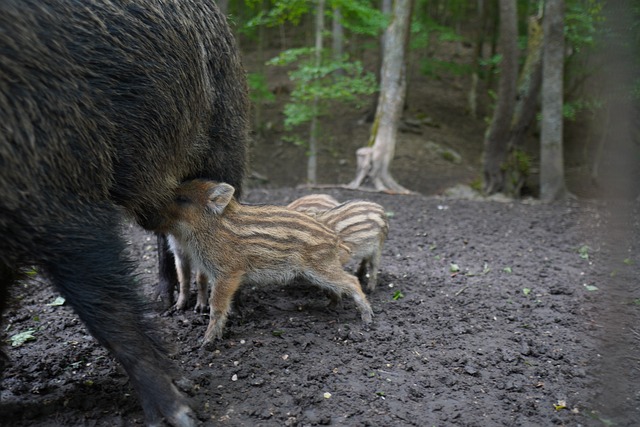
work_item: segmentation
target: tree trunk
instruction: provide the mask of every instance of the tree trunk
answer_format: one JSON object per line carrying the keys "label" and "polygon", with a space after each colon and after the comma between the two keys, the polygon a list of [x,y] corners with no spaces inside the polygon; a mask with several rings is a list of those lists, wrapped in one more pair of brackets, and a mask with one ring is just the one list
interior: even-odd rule
{"label": "tree trunk", "polygon": [[[318,149],[317,145],[318,127],[318,106],[319,100],[315,95],[312,106],[313,112],[310,127],[307,174],[307,181],[311,184],[317,184],[317,161]],[[318,0],[317,4],[315,36],[315,64],[318,68],[321,64],[323,43],[324,21],[324,12],[325,0]]]}
{"label": "tree trunk", "polygon": [[340,8],[334,7],[333,11],[332,30],[332,51],[334,60],[341,60],[344,54],[344,28],[342,24],[342,18]]}
{"label": "tree trunk", "polygon": [[383,64],[381,72],[381,83],[380,94],[371,136],[372,146],[359,149],[357,153],[359,162],[356,179],[348,184],[348,188],[359,188],[366,179],[370,180],[376,190],[400,193],[409,193],[409,191],[394,180],[389,171],[390,164],[394,155],[399,121],[403,109],[406,90],[406,72],[405,59],[412,5],[412,0],[394,0],[393,15],[390,24],[385,33]]}
{"label": "tree trunk", "polygon": [[[385,40],[386,30],[380,37],[380,46],[378,58],[378,66],[376,69],[376,78],[377,82],[381,83],[381,72],[383,64],[383,60],[385,49]],[[372,94],[372,105],[368,113],[366,118],[366,122],[371,123],[375,120],[375,115],[377,111],[380,94],[381,92],[377,91]],[[392,7],[392,0],[382,0],[381,9],[382,13],[386,16],[391,17]]]}
{"label": "tree trunk", "polygon": [[540,166],[540,199],[548,202],[566,197],[567,193],[564,178],[563,153],[563,75],[564,53],[564,0],[545,1],[544,16],[544,33],[542,95],[541,147]]}
{"label": "tree trunk", "polygon": [[508,146],[508,156],[505,169],[505,186],[504,193],[512,197],[519,197],[525,181],[529,173],[530,166],[523,149],[525,138],[535,117],[542,80],[542,57],[543,35],[541,20],[541,16],[533,16],[529,18],[527,56],[519,78],[517,97],[513,115]]}
{"label": "tree trunk", "polygon": [[486,23],[488,15],[488,6],[485,7],[484,0],[478,0],[477,3],[479,23],[476,35],[475,47],[471,65],[473,69],[471,77],[471,83],[469,92],[467,96],[469,113],[472,118],[477,118],[477,88],[479,80],[480,66],[480,61],[482,57],[482,53],[486,29]]}
{"label": "tree trunk", "polygon": [[506,160],[508,142],[512,116],[515,103],[517,75],[518,70],[517,55],[517,18],[516,3],[511,0],[500,0],[500,44],[503,56],[502,60],[497,103],[490,127],[485,138],[484,163],[484,190],[486,194],[493,194],[504,190],[504,172],[503,167]]}

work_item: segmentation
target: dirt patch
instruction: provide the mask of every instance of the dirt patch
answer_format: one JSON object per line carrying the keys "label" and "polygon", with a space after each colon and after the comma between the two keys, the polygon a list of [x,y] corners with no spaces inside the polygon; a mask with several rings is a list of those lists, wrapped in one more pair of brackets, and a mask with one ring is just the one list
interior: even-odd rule
{"label": "dirt patch", "polygon": [[[634,425],[640,417],[638,334],[639,300],[638,277],[640,230],[637,205],[621,204],[612,212],[593,202],[573,202],[551,205],[485,202],[417,196],[396,196],[329,190],[337,199],[367,198],[384,205],[391,215],[390,235],[384,249],[378,288],[369,297],[375,313],[373,328],[363,331],[353,302],[346,300],[335,310],[327,309],[328,299],[316,289],[303,283],[243,288],[237,311],[231,316],[223,339],[209,352],[199,346],[209,317],[189,312],[175,314],[150,310],[175,350],[174,361],[193,386],[188,391],[204,424],[237,426],[376,425],[602,425],[600,418],[624,427]],[[57,294],[38,280],[13,288],[13,307],[3,315],[4,337],[32,329],[35,339],[17,347],[6,346],[11,363],[2,376],[0,414],[3,424],[17,426],[91,425],[96,426],[141,424],[143,415],[126,376],[105,350],[96,343],[68,307],[51,305]],[[155,238],[131,225],[125,231],[132,244],[132,257],[140,261],[140,286],[150,296],[156,281]],[[309,192],[288,188],[249,190],[246,201],[284,204]]]}

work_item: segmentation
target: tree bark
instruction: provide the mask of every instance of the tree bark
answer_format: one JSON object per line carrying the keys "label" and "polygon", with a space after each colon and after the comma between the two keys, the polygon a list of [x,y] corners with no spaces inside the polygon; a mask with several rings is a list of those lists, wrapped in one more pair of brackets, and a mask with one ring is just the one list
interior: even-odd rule
{"label": "tree bark", "polygon": [[[378,58],[378,66],[376,69],[376,79],[379,84],[381,84],[381,73],[385,48],[385,39],[386,31],[380,35],[380,46]],[[379,90],[372,94],[372,100],[371,107],[368,112],[365,120],[367,123],[371,123],[375,120],[375,116],[377,111],[380,94]],[[386,16],[391,17],[392,9],[392,0],[381,0],[381,12]]]}
{"label": "tree bark", "polygon": [[[315,96],[312,104],[313,112],[312,118],[310,124],[309,147],[308,154],[307,181],[311,184],[317,184],[317,178],[318,132],[318,107],[319,101],[317,96]],[[323,44],[324,20],[324,14],[325,0],[317,0],[315,39],[315,64],[318,68],[321,64]]]}
{"label": "tree bark", "polygon": [[513,110],[515,105],[516,87],[518,69],[517,56],[517,16],[516,3],[511,0],[500,0],[499,6],[500,10],[500,44],[503,57],[502,59],[497,104],[490,127],[485,138],[484,163],[483,169],[484,173],[484,190],[486,194],[493,194],[504,190],[504,171],[503,167],[506,160],[508,140]]}
{"label": "tree bark", "polygon": [[479,21],[475,42],[473,58],[472,57],[471,65],[473,69],[471,76],[471,83],[467,98],[469,113],[472,118],[477,118],[477,87],[479,82],[481,66],[480,63],[481,62],[486,32],[488,27],[487,23],[489,15],[489,5],[485,5],[485,0],[477,0],[478,17]]}
{"label": "tree bark", "polygon": [[541,147],[540,166],[540,199],[548,202],[567,197],[567,192],[564,177],[563,148],[563,79],[564,57],[564,0],[545,1],[544,16],[544,33],[542,95]]}
{"label": "tree bark", "polygon": [[344,28],[342,24],[342,17],[341,12],[339,7],[333,7],[332,34],[332,52],[334,60],[341,60],[344,54]]}
{"label": "tree bark", "polygon": [[406,89],[406,72],[405,59],[412,5],[412,0],[395,0],[393,6],[393,15],[390,24],[385,33],[383,61],[381,72],[381,88],[370,140],[373,146],[359,149],[357,153],[359,162],[356,178],[348,184],[349,188],[359,188],[368,178],[377,191],[385,191],[399,193],[410,193],[407,189],[396,182],[390,173],[389,168],[395,152],[395,147],[399,122],[404,104]]}
{"label": "tree bark", "polygon": [[505,194],[514,197],[519,197],[525,181],[529,173],[529,165],[524,156],[523,149],[525,138],[535,117],[542,80],[542,57],[543,35],[541,20],[541,16],[533,16],[529,18],[527,56],[519,78],[516,102],[513,115],[508,145],[508,156],[505,171]]}

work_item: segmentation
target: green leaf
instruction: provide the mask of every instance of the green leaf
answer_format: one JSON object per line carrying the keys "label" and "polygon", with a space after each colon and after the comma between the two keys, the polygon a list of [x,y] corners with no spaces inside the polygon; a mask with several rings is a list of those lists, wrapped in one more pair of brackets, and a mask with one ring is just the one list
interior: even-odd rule
{"label": "green leaf", "polygon": [[396,290],[392,298],[395,301],[400,300],[398,299],[404,298],[404,294],[399,290]]}
{"label": "green leaf", "polygon": [[45,305],[50,306],[61,306],[65,304],[65,298],[61,296],[59,296],[52,302]]}
{"label": "green leaf", "polygon": [[523,290],[522,290],[524,295],[527,296],[531,293],[531,289],[529,288],[523,288]]}
{"label": "green leaf", "polygon": [[589,260],[589,252],[591,248],[585,244],[578,249],[578,251],[580,258]]}
{"label": "green leaf", "polygon": [[504,269],[503,267],[503,271],[506,273],[510,273],[508,274],[512,273],[512,268],[510,267],[505,267]]}
{"label": "green leaf", "polygon": [[455,263],[451,263],[450,266],[450,272],[455,273],[460,271],[460,267],[456,264]]}
{"label": "green leaf", "polygon": [[587,291],[596,291],[600,289],[597,286],[585,284],[584,286]]}
{"label": "green leaf", "polygon": [[31,329],[14,335],[9,338],[10,342],[13,347],[18,347],[25,343],[27,341],[31,341],[36,339],[36,337],[32,334],[36,332],[36,330],[35,329]]}

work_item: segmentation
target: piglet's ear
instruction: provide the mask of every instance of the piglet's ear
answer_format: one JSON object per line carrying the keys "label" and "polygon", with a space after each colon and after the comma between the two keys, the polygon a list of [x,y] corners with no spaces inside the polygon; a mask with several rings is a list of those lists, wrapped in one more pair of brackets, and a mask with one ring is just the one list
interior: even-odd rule
{"label": "piglet's ear", "polygon": [[234,194],[235,190],[231,185],[225,183],[221,183],[210,187],[208,197],[208,202],[207,204],[208,208],[212,210],[214,214],[221,215],[224,211],[224,210],[231,200]]}

